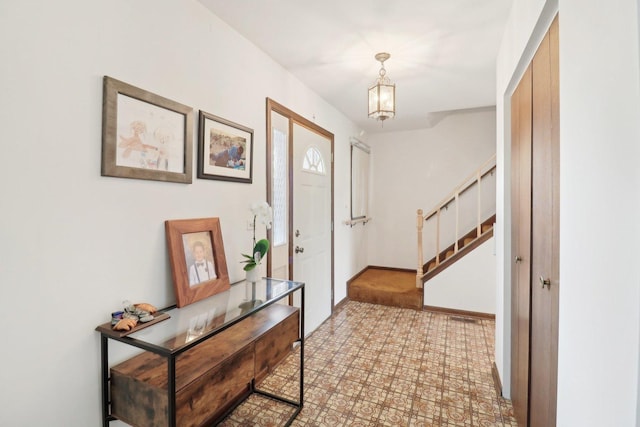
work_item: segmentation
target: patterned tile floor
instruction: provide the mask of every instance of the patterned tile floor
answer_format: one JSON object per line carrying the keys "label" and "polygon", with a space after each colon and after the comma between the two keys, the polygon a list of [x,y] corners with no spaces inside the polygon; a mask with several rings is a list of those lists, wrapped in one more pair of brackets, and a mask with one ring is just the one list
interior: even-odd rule
{"label": "patterned tile floor", "polygon": [[[292,425],[325,427],[344,426],[498,426],[509,427],[517,425],[510,401],[498,396],[494,387],[491,370],[494,351],[494,321],[483,319],[469,322],[457,316],[348,301],[305,340],[304,407]],[[282,426],[293,412],[292,407],[259,395],[253,394],[219,425],[226,426]],[[259,388],[298,400],[299,355],[295,351],[260,384]]]}

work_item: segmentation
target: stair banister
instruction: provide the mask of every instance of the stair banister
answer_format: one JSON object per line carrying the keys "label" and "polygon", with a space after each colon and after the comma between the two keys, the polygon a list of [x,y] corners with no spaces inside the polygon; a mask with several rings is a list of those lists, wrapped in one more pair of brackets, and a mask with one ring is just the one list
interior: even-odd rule
{"label": "stair banister", "polygon": [[416,276],[416,287],[422,288],[425,276],[428,272],[424,272],[423,223],[435,216],[436,216],[435,248],[435,266],[439,265],[443,260],[440,259],[441,249],[440,250],[441,238],[440,232],[441,226],[441,213],[443,208],[447,210],[450,203],[455,202],[455,223],[454,240],[452,244],[454,255],[462,248],[459,247],[460,233],[460,196],[476,184],[478,189],[477,196],[476,239],[482,235],[482,180],[488,173],[492,174],[496,167],[496,155],[494,154],[475,171],[467,177],[431,211],[427,215],[423,215],[423,209],[418,209],[417,227],[418,239],[418,264]]}

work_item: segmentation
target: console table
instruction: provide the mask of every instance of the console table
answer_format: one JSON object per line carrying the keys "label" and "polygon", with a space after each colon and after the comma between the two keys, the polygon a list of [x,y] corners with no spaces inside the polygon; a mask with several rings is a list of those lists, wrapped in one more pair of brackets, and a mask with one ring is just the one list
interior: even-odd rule
{"label": "console table", "polygon": [[[103,427],[117,419],[137,427],[195,427],[213,425],[229,414],[253,392],[292,405],[295,410],[285,425],[291,424],[303,407],[304,361],[304,283],[266,278],[254,283],[240,282],[232,285],[229,290],[181,308],[171,307],[160,310],[158,314],[166,313],[170,318],[126,335],[112,330],[109,322],[96,328],[101,335],[101,363]],[[269,371],[289,353],[295,343],[299,343],[299,396],[297,401],[260,390],[259,384]],[[109,340],[116,340],[144,351],[114,366],[109,366]],[[284,304],[284,298],[300,291],[302,309]]]}

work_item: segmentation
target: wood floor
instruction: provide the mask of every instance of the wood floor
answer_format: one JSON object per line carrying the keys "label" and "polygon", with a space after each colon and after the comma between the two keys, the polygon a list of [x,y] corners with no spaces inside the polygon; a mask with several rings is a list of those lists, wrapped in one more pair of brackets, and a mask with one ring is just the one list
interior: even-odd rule
{"label": "wood floor", "polygon": [[348,297],[350,300],[390,306],[404,308],[410,308],[418,310],[422,310],[423,306],[423,290],[416,287],[416,273],[412,271],[405,271],[370,267],[350,282],[348,286]]}

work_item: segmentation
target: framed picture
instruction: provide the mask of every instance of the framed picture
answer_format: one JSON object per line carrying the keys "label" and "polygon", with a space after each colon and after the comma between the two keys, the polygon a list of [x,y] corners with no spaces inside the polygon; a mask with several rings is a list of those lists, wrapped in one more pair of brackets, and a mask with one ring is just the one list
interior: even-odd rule
{"label": "framed picture", "polygon": [[246,183],[252,183],[253,137],[253,129],[243,126],[213,115],[200,111],[199,116],[198,174],[198,178],[230,181]]}
{"label": "framed picture", "polygon": [[202,218],[201,219],[165,220],[165,227],[175,292],[178,307],[185,306],[229,289],[230,285],[220,225],[219,218]]}
{"label": "framed picture", "polygon": [[109,77],[105,76],[103,82],[103,118],[102,141],[102,176],[107,176],[186,183],[192,183],[193,112],[192,108],[154,94]]}

